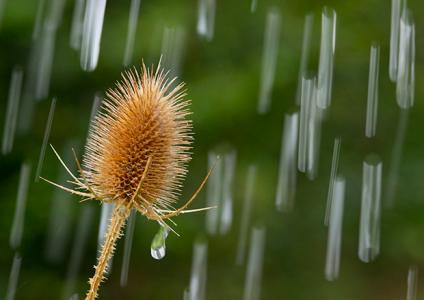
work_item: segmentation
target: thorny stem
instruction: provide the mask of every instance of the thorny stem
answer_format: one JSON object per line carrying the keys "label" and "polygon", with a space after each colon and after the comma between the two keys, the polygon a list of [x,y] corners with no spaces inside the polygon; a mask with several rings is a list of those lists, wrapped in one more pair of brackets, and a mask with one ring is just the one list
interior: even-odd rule
{"label": "thorny stem", "polygon": [[85,300],[93,300],[97,298],[98,294],[98,290],[101,283],[105,278],[105,274],[109,261],[113,255],[115,250],[115,246],[117,241],[123,234],[123,229],[131,211],[131,206],[120,203],[121,204],[116,204],[112,214],[105,240],[102,246],[101,253],[98,259],[97,265],[95,267],[95,273],[93,277],[89,279],[90,288],[86,296]]}

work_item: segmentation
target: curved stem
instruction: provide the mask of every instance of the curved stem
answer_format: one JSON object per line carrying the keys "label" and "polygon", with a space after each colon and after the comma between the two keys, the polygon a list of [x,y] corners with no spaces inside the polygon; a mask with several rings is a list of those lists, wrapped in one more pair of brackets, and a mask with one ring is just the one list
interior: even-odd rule
{"label": "curved stem", "polygon": [[97,265],[95,267],[95,273],[93,277],[89,279],[90,287],[85,299],[88,300],[93,300],[97,298],[98,294],[98,290],[101,283],[105,278],[104,274],[105,274],[110,258],[114,255],[115,247],[117,241],[123,234],[123,229],[128,218],[131,210],[131,206],[122,204],[116,204],[112,214],[105,240],[102,246],[101,253],[98,259]]}

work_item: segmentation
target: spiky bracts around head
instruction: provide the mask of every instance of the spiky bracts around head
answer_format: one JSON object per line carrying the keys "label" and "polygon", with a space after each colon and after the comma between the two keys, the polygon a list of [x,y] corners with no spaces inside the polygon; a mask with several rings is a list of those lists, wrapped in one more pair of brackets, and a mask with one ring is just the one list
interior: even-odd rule
{"label": "spiky bracts around head", "polygon": [[[158,67],[155,71],[147,69],[143,64],[140,74],[135,70],[126,72],[121,82],[107,92],[107,98],[102,105],[101,110],[94,119],[91,124],[83,162],[84,176],[94,192],[105,200],[128,202],[133,199],[136,205],[144,209],[158,208],[169,209],[176,200],[181,188],[181,183],[187,172],[186,166],[191,157],[189,152],[192,139],[192,122],[186,118],[190,113],[188,109],[189,101],[184,99],[185,94],[182,83],[173,88],[173,81],[166,80],[166,74]],[[147,171],[142,181],[142,177],[145,170]],[[146,170],[149,159],[151,163]],[[138,192],[139,183],[143,181]]]}

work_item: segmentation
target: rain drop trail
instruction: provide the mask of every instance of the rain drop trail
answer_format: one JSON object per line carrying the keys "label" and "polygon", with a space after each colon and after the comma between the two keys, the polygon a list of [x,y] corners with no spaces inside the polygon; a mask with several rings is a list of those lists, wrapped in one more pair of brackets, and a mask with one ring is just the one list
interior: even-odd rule
{"label": "rain drop trail", "polygon": [[377,155],[368,155],[363,164],[363,171],[362,192],[361,209],[358,256],[362,262],[369,262],[375,259],[378,255],[380,251],[380,226],[381,204],[381,193],[382,171],[382,163],[380,159]]}
{"label": "rain drop trail", "polygon": [[5,155],[11,152],[13,148],[18,111],[22,85],[23,70],[19,66],[15,66],[12,72],[11,80],[9,88],[8,102],[4,128],[3,132],[2,149],[2,154]]}
{"label": "rain drop trail", "polygon": [[394,204],[394,201],[396,197],[400,165],[402,159],[403,151],[403,146],[405,142],[405,138],[408,126],[409,114],[409,110],[401,109],[400,112],[399,121],[397,129],[393,148],[392,150],[390,164],[388,178],[385,190],[385,205],[391,208]]}
{"label": "rain drop trail", "polygon": [[284,122],[284,126],[282,138],[281,147],[279,170],[276,198],[276,206],[277,210],[287,212],[293,209],[296,190],[296,157],[298,133],[298,124],[299,114],[296,112],[292,114],[286,114]]}
{"label": "rain drop trail", "polygon": [[[114,207],[114,203],[110,203],[102,202],[101,207],[101,214],[100,218],[98,236],[97,255],[99,256],[101,253],[101,249],[104,242],[109,220],[111,220],[112,214]],[[111,257],[110,261],[109,259],[108,265],[106,269],[106,274],[109,274],[111,272],[112,266],[113,257]],[[96,260],[97,262],[98,260],[98,256]]]}
{"label": "rain drop trail", "polygon": [[128,30],[125,48],[123,63],[124,66],[128,66],[131,63],[133,55],[135,37],[139,14],[140,8],[140,0],[131,0],[130,10],[128,22]]}
{"label": "rain drop trail", "polygon": [[224,167],[223,171],[222,188],[221,216],[220,221],[220,234],[223,235],[227,233],[231,229],[233,213],[233,185],[235,172],[236,160],[237,155],[235,149],[229,151],[223,155]]}
{"label": "rain drop trail", "polygon": [[370,57],[370,66],[369,70],[368,91],[367,103],[366,124],[365,133],[366,137],[370,138],[375,136],[377,123],[378,105],[379,66],[380,54],[380,45],[375,44],[371,46]]}
{"label": "rain drop trail", "polygon": [[189,300],[204,300],[205,298],[206,287],[207,277],[207,264],[208,246],[207,242],[198,242],[200,241],[194,243],[193,250],[193,255],[192,262],[190,284],[189,291]]}
{"label": "rain drop trail", "polygon": [[120,282],[121,287],[125,287],[127,285],[128,279],[128,275],[130,259],[131,256],[132,244],[134,233],[136,217],[136,211],[132,210],[128,220],[128,223],[126,228],[125,239],[124,248],[124,252],[121,271]]}
{"label": "rain drop trail", "polygon": [[399,50],[396,85],[396,97],[398,105],[403,109],[407,109],[413,106],[414,102],[415,84],[415,27],[411,12],[407,9],[404,9],[400,22],[399,45]]}
{"label": "rain drop trail", "polygon": [[399,30],[401,11],[401,6],[402,0],[392,0],[391,13],[391,22],[390,43],[390,47],[389,70],[389,77],[394,83],[397,79],[398,56],[399,38]]}
{"label": "rain drop trail", "polygon": [[78,300],[79,299],[79,295],[76,293],[74,294],[70,297],[69,296],[69,300]]}
{"label": "rain drop trail", "polygon": [[[32,41],[28,64],[26,69],[26,73],[22,97],[22,106],[19,115],[18,129],[20,134],[26,134],[31,127],[35,106],[35,100],[39,100],[47,96],[50,82],[50,75],[54,52],[54,47],[56,31],[61,17],[63,6],[63,0],[52,1],[51,5],[46,10],[46,0],[39,0],[32,38]],[[49,12],[46,18],[42,17]]]}
{"label": "rain drop trail", "polygon": [[332,160],[330,178],[328,192],[326,209],[324,222],[325,226],[328,226],[330,212],[331,210],[331,205],[333,201],[333,198],[334,184],[338,171],[338,167],[340,155],[341,139],[339,136],[338,138],[336,138],[334,142]]}
{"label": "rain drop trail", "polygon": [[0,27],[1,27],[4,14],[5,10],[6,2],[6,0],[0,0]]}
{"label": "rain drop trail", "polygon": [[247,174],[245,190],[244,200],[241,219],[240,230],[237,247],[236,262],[237,265],[243,265],[246,250],[248,230],[250,221],[254,194],[257,174],[257,166],[253,164],[249,166]]}
{"label": "rain drop trail", "polygon": [[251,0],[251,4],[250,9],[251,13],[254,13],[256,11],[257,7],[257,0]]}
{"label": "rain drop trail", "polygon": [[207,41],[211,41],[213,39],[214,33],[215,14],[216,0],[199,0],[198,5],[198,10],[197,31],[198,35],[205,38]]}
{"label": "rain drop trail", "polygon": [[418,277],[418,267],[416,266],[410,266],[408,271],[407,286],[407,300],[416,300],[417,298]]}
{"label": "rain drop trail", "polygon": [[9,243],[11,248],[14,249],[18,248],[21,244],[24,227],[24,222],[26,206],[28,189],[29,183],[29,178],[31,170],[31,166],[27,163],[23,163],[21,166],[16,205],[10,235]]}
{"label": "rain drop trail", "polygon": [[307,79],[302,77],[301,102],[299,127],[298,162],[297,166],[300,172],[306,172],[307,168],[308,133],[309,129],[309,120],[310,116],[311,106],[314,102],[313,100],[315,96],[314,94],[315,90],[315,78]]}
{"label": "rain drop trail", "polygon": [[[33,52],[31,55],[30,68],[33,69],[29,73],[29,80],[33,81],[34,86],[33,95],[37,101],[46,98],[49,93],[50,82],[56,41],[56,34],[61,21],[62,21],[65,2],[65,0],[57,0],[55,1],[50,1],[45,13],[46,14],[45,19],[41,21],[43,11],[40,11],[40,15],[37,15],[36,25],[39,26],[38,33],[34,31],[33,36],[35,36]],[[40,3],[41,10],[43,7],[45,3]]]}
{"label": "rain drop trail", "polygon": [[165,27],[163,33],[162,43],[161,50],[162,58],[162,62],[164,69],[169,70],[169,78],[177,77],[180,75],[183,57],[185,50],[186,32],[184,28],[180,26],[174,27]]}
{"label": "rain drop trail", "polygon": [[43,141],[39,157],[35,178],[35,182],[38,182],[40,177],[44,161],[45,153],[47,145],[50,135],[51,128],[55,111],[56,104],[56,100],[57,99],[53,98],[51,104],[49,113],[45,129]]}
{"label": "rain drop trail", "polygon": [[274,80],[276,70],[278,53],[280,32],[281,18],[280,13],[274,8],[269,9],[267,14],[265,31],[264,35],[264,39],[262,60],[261,77],[259,95],[258,105],[257,109],[259,114],[264,114],[269,111],[271,100],[271,96]]}
{"label": "rain drop trail", "polygon": [[299,130],[298,158],[297,165],[299,172],[306,172],[310,180],[315,179],[318,171],[318,165],[320,142],[321,128],[321,124],[324,112],[317,105],[317,98],[316,79],[314,78],[307,79],[303,77],[302,81],[301,102]]}
{"label": "rain drop trail", "polygon": [[311,44],[312,33],[314,20],[314,16],[312,13],[305,16],[303,36],[300,65],[298,77],[298,83],[296,95],[296,104],[300,105],[301,101],[302,79],[306,74],[310,56]]}
{"label": "rain drop trail", "polygon": [[154,237],[151,244],[151,256],[155,259],[159,260],[165,257],[166,253],[166,239],[168,235],[169,231],[167,227],[161,226],[158,232],[157,233]]}
{"label": "rain drop trail", "polygon": [[184,291],[183,296],[183,300],[190,300],[190,293],[187,287]]}
{"label": "rain drop trail", "polygon": [[18,253],[17,252],[14,256],[8,284],[7,294],[5,298],[7,300],[14,300],[15,298],[17,287],[19,276],[20,271],[21,267],[22,259]]}
{"label": "rain drop trail", "polygon": [[[232,149],[221,153],[209,152],[208,159],[208,165],[209,169],[216,165],[210,181],[208,184],[207,195],[207,206],[210,207],[216,206],[218,208],[206,212],[206,227],[209,234],[214,235],[218,232],[222,235],[226,234],[231,229],[233,212],[233,197],[232,193],[236,161],[236,151]],[[222,157],[222,159],[217,160],[217,156]]]}
{"label": "rain drop trail", "polygon": [[332,9],[325,7],[322,13],[321,37],[319,62],[317,88],[317,98],[318,106],[322,109],[328,108],[331,103],[331,95],[333,75],[333,68],[335,48],[336,38],[336,12]]}
{"label": "rain drop trail", "polygon": [[307,152],[307,175],[310,180],[314,180],[317,176],[318,170],[319,154],[321,138],[321,127],[322,119],[324,115],[324,111],[318,107],[317,102],[317,93],[316,86],[314,83],[314,90],[311,102],[309,116],[307,120],[308,131]]}
{"label": "rain drop trail", "polygon": [[341,251],[342,233],[343,211],[345,192],[345,179],[341,177],[336,177],[334,185],[333,196],[333,202],[331,205],[331,210],[329,220],[328,232],[327,247],[326,259],[325,268],[325,276],[327,280],[332,281],[337,279],[339,274],[340,262]]}
{"label": "rain drop trail", "polygon": [[[72,195],[60,189],[55,189],[52,199],[52,204],[51,204],[47,237],[45,252],[47,260],[53,263],[59,263],[64,259],[71,230],[71,220],[73,207],[75,206],[72,200]],[[65,163],[70,169],[73,174],[75,169],[75,165],[71,148],[76,143],[73,141],[68,141],[64,146],[61,157]],[[65,169],[60,166],[57,182],[62,185],[65,185],[68,178],[68,174]]]}
{"label": "rain drop trail", "polygon": [[215,209],[211,209],[206,212],[206,228],[208,233],[212,235],[216,235],[218,228],[218,222],[220,206],[222,186],[222,180],[223,159],[217,159],[218,153],[211,151],[208,154],[208,170],[215,164],[214,169],[208,181],[207,186],[207,192],[206,196],[207,200],[207,207],[218,207]]}
{"label": "rain drop trail", "polygon": [[73,246],[72,247],[67,271],[65,285],[62,299],[68,299],[74,292],[78,275],[85,250],[90,231],[91,225],[93,220],[94,210],[91,205],[84,205],[79,215],[80,215],[74,238]]}
{"label": "rain drop trail", "polygon": [[75,50],[79,50],[81,46],[84,17],[84,12],[85,0],[76,0],[74,6],[73,16],[72,21],[70,37],[70,44],[71,48]]}
{"label": "rain drop trail", "polygon": [[263,262],[265,243],[265,236],[266,230],[262,227],[258,228],[254,227],[252,231],[251,241],[245,281],[244,294],[244,300],[260,300]]}
{"label": "rain drop trail", "polygon": [[81,55],[80,60],[81,66],[84,71],[92,71],[96,68],[100,51],[100,45],[101,37],[103,26],[104,16],[106,4],[106,0],[87,0],[84,16],[84,19],[82,32]]}

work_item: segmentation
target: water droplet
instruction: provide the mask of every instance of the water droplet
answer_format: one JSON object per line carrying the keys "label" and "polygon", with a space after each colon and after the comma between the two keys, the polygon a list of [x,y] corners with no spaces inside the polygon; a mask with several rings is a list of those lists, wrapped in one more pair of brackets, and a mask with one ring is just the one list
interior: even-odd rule
{"label": "water droplet", "polygon": [[155,259],[159,260],[163,258],[166,254],[166,246],[165,242],[168,235],[169,230],[165,227],[161,226],[159,230],[154,237],[151,244],[151,256]]}

